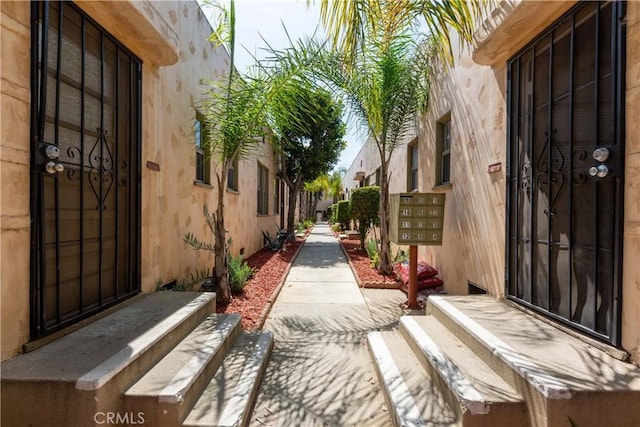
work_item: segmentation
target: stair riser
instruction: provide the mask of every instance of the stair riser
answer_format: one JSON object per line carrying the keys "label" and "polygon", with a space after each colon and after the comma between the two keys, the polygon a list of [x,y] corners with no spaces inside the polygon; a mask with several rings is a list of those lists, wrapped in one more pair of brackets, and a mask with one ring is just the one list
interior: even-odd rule
{"label": "stair riser", "polygon": [[503,360],[495,354],[466,329],[457,323],[436,305],[427,304],[427,314],[434,316],[462,342],[520,394],[525,398],[526,406],[525,404],[529,426],[543,426],[547,425],[547,408],[550,400],[545,396]]}
{"label": "stair riser", "polygon": [[199,397],[206,386],[213,377],[232,347],[234,342],[242,332],[241,324],[239,322],[232,330],[226,338],[218,350],[209,361],[206,366],[191,386],[185,393],[181,402],[172,403],[160,401],[158,397],[123,396],[125,401],[124,406],[129,412],[143,412],[149,417],[145,417],[147,424],[159,427],[173,427],[177,425],[184,419]]}
{"label": "stair riser", "polygon": [[381,387],[382,392],[385,402],[387,408],[388,408],[390,417],[394,427],[403,427],[400,417],[390,397],[390,393],[386,386],[385,381],[379,367],[377,363],[375,363],[376,358],[368,339],[367,341],[367,346],[371,360],[374,361],[373,363],[375,370],[378,383]]}
{"label": "stair riser", "polygon": [[456,417],[458,420],[462,420],[463,413],[462,409],[455,395],[438,373],[436,369],[431,364],[429,360],[425,357],[417,344],[405,328],[401,322],[399,329],[402,335],[419,361],[421,365],[425,370],[444,398],[448,406],[456,412]]}
{"label": "stair riser", "polygon": [[492,351],[479,341],[463,327],[457,323],[450,317],[436,306],[429,304],[427,308],[427,313],[434,316],[475,354],[479,357],[490,367],[511,385],[519,391],[518,383],[520,383],[521,376],[516,372],[499,357],[495,355]]}
{"label": "stair riser", "polygon": [[[2,411],[2,424],[14,426],[49,426],[52,419],[68,427],[83,427],[94,424],[93,418],[96,414],[109,412],[123,414],[127,412],[122,393],[137,381],[187,335],[209,314],[215,312],[215,298],[194,312],[126,367],[98,389],[85,391],[77,389],[75,383],[56,382],[49,383],[22,381],[14,383],[2,381],[2,407],[12,407],[13,411]],[[73,411],[68,410],[71,401],[73,404]]]}
{"label": "stair riser", "polygon": [[456,411],[457,418],[462,421],[462,426],[484,426],[488,427],[499,426],[504,426],[508,427],[515,426],[527,426],[526,413],[526,406],[524,402],[502,403],[490,403],[489,413],[483,414],[474,414],[462,406],[456,394],[441,376],[438,370],[431,363],[411,334],[406,328],[404,322],[400,322],[400,331],[403,336],[420,362],[434,382],[443,396],[447,399],[447,403]]}
{"label": "stair riser", "polygon": [[252,416],[258,394],[264,373],[265,373],[272,350],[274,344],[273,340],[272,340],[266,353],[266,356],[261,363],[259,373],[254,383],[252,388],[250,397],[247,402],[247,406],[245,408],[242,419],[240,420],[239,427],[245,427],[249,426]]}

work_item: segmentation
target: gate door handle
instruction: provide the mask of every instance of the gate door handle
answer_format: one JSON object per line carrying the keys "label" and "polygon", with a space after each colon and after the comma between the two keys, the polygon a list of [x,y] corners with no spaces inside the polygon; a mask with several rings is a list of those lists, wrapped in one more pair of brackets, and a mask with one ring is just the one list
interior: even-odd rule
{"label": "gate door handle", "polygon": [[45,166],[45,170],[50,174],[54,174],[63,172],[65,168],[64,167],[61,163],[57,163],[53,161],[49,161]]}
{"label": "gate door handle", "polygon": [[591,167],[589,170],[589,174],[594,177],[596,177],[603,178],[607,176],[609,172],[609,170],[607,166],[603,164],[599,164],[601,165]]}

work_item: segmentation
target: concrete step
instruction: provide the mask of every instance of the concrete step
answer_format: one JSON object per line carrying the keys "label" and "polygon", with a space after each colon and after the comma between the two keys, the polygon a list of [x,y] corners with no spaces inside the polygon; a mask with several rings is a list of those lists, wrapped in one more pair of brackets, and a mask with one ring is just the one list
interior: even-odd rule
{"label": "concrete step", "polygon": [[245,426],[249,424],[261,380],[267,364],[273,345],[273,334],[269,332],[261,332],[253,333],[245,332],[238,339],[223,363],[202,393],[183,423],[184,426],[195,427],[234,426]]}
{"label": "concrete step", "polygon": [[[13,411],[2,411],[2,425],[49,425],[53,418],[60,425],[70,426],[84,426],[92,424],[96,412],[117,411],[121,407],[123,393],[161,359],[209,314],[215,312],[216,293],[160,292],[144,296],[119,310],[38,349],[18,356],[2,363],[2,407],[11,407]],[[68,410],[68,402],[75,402],[73,411]]]}
{"label": "concrete step", "polygon": [[222,362],[237,337],[241,332],[241,317],[237,315],[211,314],[125,393],[125,397],[127,410],[134,413],[143,412],[147,423],[156,426],[175,426],[181,421],[197,399]]}
{"label": "concrete step", "polygon": [[424,369],[420,369],[420,363],[404,338],[398,331],[373,331],[366,336],[369,349],[383,392],[393,422],[396,427],[443,426],[458,426],[456,414],[449,406],[435,383]]}
{"label": "concrete step", "polygon": [[640,368],[624,362],[548,323],[492,297],[475,295],[471,296],[430,296],[426,311],[448,328],[461,342],[478,356],[525,398],[530,425],[541,426],[565,425],[570,421],[576,426],[623,426],[640,425],[640,411],[629,411],[624,408],[635,407],[640,401]]}
{"label": "concrete step", "polygon": [[507,427],[528,425],[524,401],[521,395],[459,340],[433,316],[401,316],[398,327],[420,361],[442,393],[448,400],[449,406],[455,410],[462,425],[466,426]]}

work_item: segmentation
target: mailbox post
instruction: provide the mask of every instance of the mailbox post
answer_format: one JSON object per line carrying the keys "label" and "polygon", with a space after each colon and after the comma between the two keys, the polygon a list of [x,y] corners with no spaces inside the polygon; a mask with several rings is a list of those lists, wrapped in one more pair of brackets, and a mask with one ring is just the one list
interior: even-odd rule
{"label": "mailbox post", "polygon": [[390,219],[389,224],[390,240],[399,245],[409,245],[409,281],[408,308],[420,308],[417,299],[417,245],[442,245],[443,224],[445,200],[445,193],[401,193],[390,195]]}

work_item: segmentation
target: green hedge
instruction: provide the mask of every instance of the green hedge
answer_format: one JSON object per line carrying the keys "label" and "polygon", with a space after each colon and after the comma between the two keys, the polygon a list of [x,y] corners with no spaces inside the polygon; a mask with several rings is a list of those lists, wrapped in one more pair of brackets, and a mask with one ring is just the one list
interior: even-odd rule
{"label": "green hedge", "polygon": [[361,246],[364,250],[364,243],[368,229],[370,228],[372,224],[377,224],[379,220],[380,187],[376,186],[369,186],[354,189],[351,195],[350,202],[350,215],[353,220],[357,222],[361,242]]}
{"label": "green hedge", "polygon": [[349,207],[350,202],[347,200],[342,200],[337,203],[336,209],[336,213],[335,218],[336,218],[336,222],[341,224],[344,229],[348,229],[348,224],[351,217]]}

